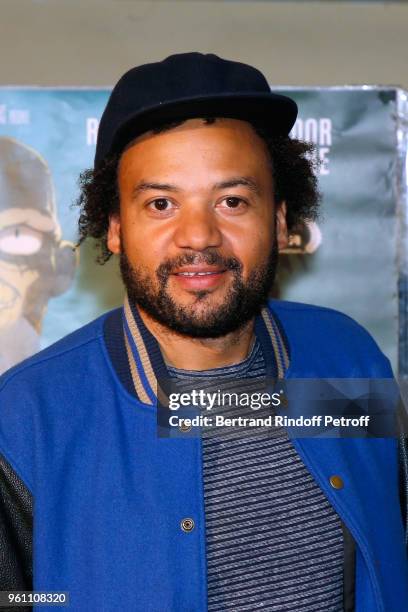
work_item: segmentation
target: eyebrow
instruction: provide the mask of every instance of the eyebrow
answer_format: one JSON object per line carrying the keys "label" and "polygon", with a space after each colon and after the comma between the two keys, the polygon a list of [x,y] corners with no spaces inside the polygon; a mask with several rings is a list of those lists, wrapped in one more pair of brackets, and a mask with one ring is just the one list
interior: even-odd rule
{"label": "eyebrow", "polygon": [[[227,180],[216,183],[212,186],[213,191],[217,190],[226,189],[239,186],[245,186],[258,195],[262,192],[261,191],[255,179],[251,177],[241,176],[233,177]],[[132,190],[132,197],[135,198],[139,193],[151,190],[178,192],[183,191],[174,184],[144,181],[140,181]]]}
{"label": "eyebrow", "polygon": [[237,176],[239,177],[234,177],[228,180],[220,182],[214,185],[213,189],[225,189],[234,187],[239,186],[244,186],[249,188],[250,190],[259,195],[261,191],[258,184],[254,178],[250,177],[242,176]]}

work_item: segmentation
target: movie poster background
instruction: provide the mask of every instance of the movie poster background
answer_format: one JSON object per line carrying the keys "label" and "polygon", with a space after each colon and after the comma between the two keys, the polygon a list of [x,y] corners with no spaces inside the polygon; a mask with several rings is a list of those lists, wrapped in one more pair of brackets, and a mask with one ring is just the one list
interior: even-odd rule
{"label": "movie poster background", "polygon": [[[401,241],[406,242],[401,216],[401,145],[398,141],[397,100],[398,90],[389,88],[355,87],[349,88],[281,89],[297,100],[301,114],[292,134],[316,143],[321,163],[319,180],[323,196],[322,217],[315,226],[299,228],[291,240],[291,246],[281,261],[279,279],[275,292],[280,298],[322,305],[338,309],[354,318],[371,332],[396,369],[398,364],[400,304]],[[15,149],[23,152],[19,167],[24,167],[24,156],[32,156],[30,177],[13,176],[12,182],[4,160],[0,185],[0,313],[5,313],[11,302],[10,271],[16,260],[21,275],[38,259],[35,289],[27,297],[31,313],[34,300],[41,300],[41,305],[29,321],[38,334],[38,346],[21,341],[21,359],[53,342],[121,303],[123,294],[116,261],[112,260],[104,266],[96,265],[92,243],[80,247],[79,261],[70,259],[66,247],[76,242],[78,210],[73,204],[78,194],[77,178],[82,169],[92,166],[98,122],[109,94],[105,89],[5,88],[0,88],[0,138],[16,141]],[[54,196],[54,213],[42,209],[40,184],[33,169],[35,164],[43,163],[44,175],[48,168]],[[7,331],[7,315],[0,319],[1,354],[15,349],[14,336]],[[42,258],[41,250],[31,255],[40,234],[43,247],[53,235],[57,250]],[[50,260],[54,270],[59,293],[45,283]],[[54,260],[63,249],[67,260],[59,268]],[[24,236],[24,248],[16,247]],[[40,217],[31,210],[35,208],[41,211]]]}

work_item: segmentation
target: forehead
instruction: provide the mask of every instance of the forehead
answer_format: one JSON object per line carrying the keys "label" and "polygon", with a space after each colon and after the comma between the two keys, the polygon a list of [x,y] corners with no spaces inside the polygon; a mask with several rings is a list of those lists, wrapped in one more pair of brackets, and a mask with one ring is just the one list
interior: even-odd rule
{"label": "forehead", "polygon": [[122,155],[120,161],[119,172],[150,173],[155,169],[159,170],[187,174],[204,167],[207,171],[216,170],[246,171],[269,166],[270,162],[269,153],[265,142],[255,131],[250,123],[236,119],[218,118],[212,123],[206,123],[204,119],[190,119],[177,126],[166,129],[158,133],[148,132],[140,136],[130,143]]}

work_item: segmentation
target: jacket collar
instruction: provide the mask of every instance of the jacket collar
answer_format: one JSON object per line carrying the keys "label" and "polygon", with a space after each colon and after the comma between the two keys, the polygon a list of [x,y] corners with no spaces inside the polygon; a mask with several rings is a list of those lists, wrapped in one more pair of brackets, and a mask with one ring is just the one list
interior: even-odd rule
{"label": "jacket collar", "polygon": [[[127,295],[122,310],[122,318],[127,355],[135,392],[139,400],[147,404],[156,405],[157,399],[158,379],[166,379],[169,375],[158,342],[145,325],[136,306],[130,304]],[[261,344],[266,366],[266,377],[271,378],[283,378],[289,365],[289,355],[283,334],[272,313],[268,307],[264,306],[259,315],[255,319],[255,333]]]}

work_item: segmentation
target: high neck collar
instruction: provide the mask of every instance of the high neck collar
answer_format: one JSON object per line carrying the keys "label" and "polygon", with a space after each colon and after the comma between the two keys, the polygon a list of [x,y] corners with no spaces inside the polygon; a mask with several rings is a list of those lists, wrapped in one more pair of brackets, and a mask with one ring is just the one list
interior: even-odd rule
{"label": "high neck collar", "polygon": [[[158,380],[168,378],[169,374],[158,342],[152,333],[148,330],[141,317],[137,307],[129,302],[126,295],[122,315],[125,341],[129,365],[136,395],[143,403],[155,405],[157,401]],[[286,344],[281,330],[269,308],[265,305],[255,319],[255,333],[261,344],[266,367],[266,376],[272,378],[283,378],[286,370],[289,365],[289,358]]]}

